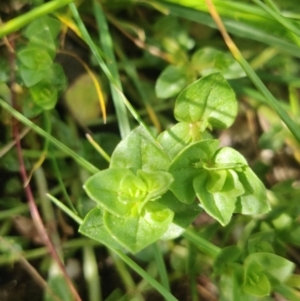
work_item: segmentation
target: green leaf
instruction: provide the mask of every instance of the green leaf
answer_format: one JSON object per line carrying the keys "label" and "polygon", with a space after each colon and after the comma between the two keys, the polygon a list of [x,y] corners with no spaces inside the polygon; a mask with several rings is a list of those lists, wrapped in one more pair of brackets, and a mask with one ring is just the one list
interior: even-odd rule
{"label": "green leaf", "polygon": [[[85,183],[83,187],[89,197],[93,200],[99,205],[111,213],[119,216],[124,215],[129,213],[132,207],[132,200],[127,198],[127,202],[119,196],[121,181],[127,177],[136,177],[130,170],[124,169],[108,169],[99,172],[88,179]],[[127,188],[130,189],[130,187]]]}
{"label": "green leaf", "polygon": [[121,250],[124,248],[116,241],[115,241],[104,225],[103,220],[103,215],[101,209],[97,208],[94,208],[86,215],[83,221],[83,222],[80,226],[78,231],[84,235],[101,243],[105,245],[111,249],[117,249]]}
{"label": "green leaf", "polygon": [[210,164],[205,164],[203,167],[209,171],[209,178],[207,184],[207,188],[210,193],[219,192],[225,193],[229,197],[235,198],[245,193],[245,190],[235,170],[243,171],[247,166],[247,162],[243,156],[239,153],[233,149],[228,147],[223,147],[216,152]]}
{"label": "green leaf", "polygon": [[35,71],[40,71],[44,70],[48,68],[53,64],[52,59],[48,53],[44,50],[40,48],[34,47],[27,47],[18,52],[18,57],[24,66],[30,69],[37,70]]}
{"label": "green leaf", "polygon": [[167,230],[172,221],[174,215],[172,211],[164,206],[155,202],[149,202],[144,207],[140,215],[130,216],[118,217],[107,212],[104,213],[104,222],[107,229],[116,240],[134,254],[159,239]]}
{"label": "green leaf", "polygon": [[158,197],[165,193],[169,188],[172,182],[173,182],[173,178],[171,174],[167,172],[159,171],[149,171],[138,170],[137,175],[145,184],[149,199],[153,199]]}
{"label": "green leaf", "polygon": [[168,171],[174,176],[174,181],[170,188],[171,190],[180,201],[186,203],[192,203],[197,195],[205,211],[224,225],[228,224],[233,213],[237,212],[245,214],[261,214],[267,212],[269,208],[266,197],[266,191],[264,186],[261,182],[248,166],[245,158],[236,151],[228,147],[217,150],[218,140],[203,140],[187,147],[175,158]]}
{"label": "green leaf", "polygon": [[54,63],[49,70],[49,72],[47,75],[47,80],[53,87],[55,89],[59,91],[64,91],[67,85],[67,79],[65,75],[64,71],[61,65],[56,63]]}
{"label": "green leaf", "polygon": [[220,73],[215,73],[204,77],[190,85],[179,94],[175,104],[175,117],[178,121],[192,123],[201,122],[202,126],[201,125],[202,132],[206,127],[223,128],[228,128],[233,122],[237,113],[237,104],[234,93],[232,89],[224,78]]}
{"label": "green leaf", "polygon": [[265,252],[259,252],[251,254],[245,259],[244,264],[244,284],[243,289],[249,293],[258,296],[262,296],[266,295],[270,293],[270,283],[273,285],[277,285],[285,281],[289,278],[293,271],[295,266],[292,262],[284,258],[274,254]]}
{"label": "green leaf", "polygon": [[25,85],[25,86],[30,87],[36,84],[44,78],[45,78],[45,71],[47,70],[37,70],[29,68],[22,64],[21,64],[19,68],[21,77]]}
{"label": "green leaf", "polygon": [[45,16],[32,21],[28,26],[25,31],[25,35],[29,40],[29,45],[47,51],[52,60],[55,56],[55,52],[56,46],[54,41],[56,38],[61,28],[61,25],[59,21],[55,19],[48,16]]}
{"label": "green leaf", "polygon": [[270,207],[267,201],[265,186],[263,184],[248,166],[247,162],[243,156],[232,148],[224,147],[217,151],[213,159],[214,163],[212,166],[211,170],[224,168],[228,170],[226,181],[221,191],[222,193],[226,193],[227,196],[238,197],[235,211],[244,214],[252,215],[265,213],[269,211]]}
{"label": "green leaf", "polygon": [[243,286],[243,290],[247,293],[258,297],[263,297],[269,295],[271,291],[271,287],[269,282],[268,279],[264,273],[257,271],[254,270],[253,272],[248,272],[247,277]]}
{"label": "green leaf", "polygon": [[27,87],[30,87],[36,84],[42,80],[50,85],[51,85],[52,89],[57,90],[63,90],[66,86],[66,78],[63,70],[60,64],[53,64],[48,68],[44,70],[38,70],[29,68],[22,64],[20,66],[20,72],[22,79]]}
{"label": "green leaf", "polygon": [[168,228],[163,234],[160,238],[162,240],[171,240],[175,239],[179,237],[183,234],[186,229],[182,227],[175,223],[171,223]]}
{"label": "green leaf", "polygon": [[155,35],[166,51],[173,54],[175,59],[177,58],[176,62],[186,62],[186,56],[187,50],[191,50],[195,45],[195,41],[191,37],[188,30],[187,24],[182,23],[179,18],[175,17],[171,14],[167,14],[167,15],[160,18],[158,20],[154,25]]}
{"label": "green leaf", "polygon": [[204,48],[200,49],[193,54],[191,61],[193,68],[199,72],[203,77],[212,73],[219,72],[223,75],[225,79],[232,79],[239,78],[247,76],[244,71],[236,60],[235,60],[230,53],[226,53],[216,49],[209,47]]}
{"label": "green leaf", "polygon": [[223,169],[223,170],[210,171],[209,174],[208,172],[209,177],[207,181],[206,188],[210,193],[219,192],[223,187],[225,183],[226,179],[228,175],[227,171]]}
{"label": "green leaf", "polygon": [[174,194],[181,202],[190,204],[194,201],[196,196],[193,186],[193,178],[199,174],[200,170],[196,166],[197,164],[201,164],[204,162],[208,162],[213,156],[218,146],[219,142],[218,140],[211,140],[207,139],[193,144],[188,146],[182,151],[178,155],[174,160],[170,166],[169,171],[174,177],[174,181],[170,188],[170,189]]}
{"label": "green leaf", "polygon": [[[246,293],[242,291],[243,279],[243,269],[241,265],[236,263],[229,263],[227,269],[221,274],[220,279],[220,300],[225,301],[257,301],[257,298]],[[260,300],[263,301],[265,300]]]}
{"label": "green leaf", "polygon": [[242,183],[245,190],[245,193],[239,197],[236,206],[236,212],[248,215],[262,214],[270,211],[270,206],[267,199],[265,186],[263,184],[258,178],[252,170],[248,167],[242,172],[237,172],[240,182]]}
{"label": "green leaf", "polygon": [[221,252],[220,252],[215,260],[214,265],[214,272],[218,274],[221,274],[227,267],[227,265],[233,262],[237,261],[237,260],[241,255],[241,251],[237,246],[233,245],[234,246],[230,246],[223,248]]}
{"label": "green leaf", "polygon": [[[241,18],[237,21],[227,20],[224,23],[228,30],[240,34],[244,37],[245,35],[245,30],[249,32],[249,37],[256,36],[257,39],[263,42],[269,41],[270,43],[279,47],[285,51],[288,51],[299,58],[299,47],[294,44],[294,36],[293,34],[284,28],[284,32],[281,32],[285,39],[274,37],[274,33],[278,33],[282,28],[277,21],[269,19],[269,16],[261,18],[260,14],[257,16],[257,8],[255,8],[254,19],[252,16],[248,21],[258,28],[252,28],[244,23],[241,31]],[[243,57],[240,51],[236,58],[250,79],[263,96],[263,102],[268,104],[278,115],[287,126],[294,136],[300,143],[300,134],[298,125],[292,119],[283,108],[282,106],[270,92]],[[184,17],[198,22],[201,20],[201,22],[210,23],[211,26],[216,26],[215,22],[206,14],[201,13],[191,9],[187,9],[184,13]],[[183,7],[179,6],[167,5],[171,12],[176,15],[179,8],[181,18],[183,13]],[[244,11],[242,12],[242,16],[248,18],[252,15],[246,9],[252,9],[251,6],[244,6]],[[236,9],[230,10],[226,9],[231,15],[234,11],[234,19],[238,18]],[[234,1],[220,1],[222,4],[231,6]],[[270,32],[267,34],[261,30],[266,27]],[[192,4],[192,7],[199,6],[197,1],[193,0],[196,4]],[[292,43],[286,43],[286,39],[293,41]],[[207,5],[202,3],[205,10],[207,10]],[[187,5],[186,0],[185,0],[183,5]],[[241,4],[237,3],[237,9]],[[267,22],[270,26],[266,26]]]}
{"label": "green leaf", "polygon": [[132,173],[129,173],[121,179],[118,189],[118,200],[123,203],[127,205],[128,204],[132,204],[134,203],[141,202],[146,199],[147,193],[147,187],[145,183],[139,178],[131,172]]}
{"label": "green leaf", "polygon": [[208,172],[209,176],[207,180],[206,187],[207,190],[211,193],[221,193],[226,194],[227,197],[235,198],[244,194],[245,192],[244,188],[242,184],[239,180],[238,176],[234,170],[228,169],[229,170],[223,169],[219,169],[221,170],[213,170]]}
{"label": "green leaf", "polygon": [[243,195],[245,192],[245,190],[242,184],[239,179],[238,175],[237,174],[234,170],[229,169],[228,171],[227,169],[227,176],[224,185],[221,190],[222,193],[226,193],[227,196],[233,197],[237,197]]}
{"label": "green leaf", "polygon": [[170,226],[167,232],[163,235],[162,239],[173,239],[177,237],[183,233],[186,228],[190,225],[199,214],[203,211],[198,202],[194,202],[191,204],[185,204],[179,201],[178,200],[171,191],[169,191],[156,201],[167,207],[174,212],[173,222]]}
{"label": "green leaf", "polygon": [[188,75],[188,68],[185,66],[175,66],[171,65],[167,67],[163,70],[163,71],[159,76],[156,82],[155,86],[155,90],[157,97],[162,98],[169,98],[178,95],[188,84],[187,73]]}
{"label": "green leaf", "polygon": [[202,174],[197,177],[193,180],[193,186],[197,196],[199,199],[205,211],[210,215],[220,222],[220,224],[224,226],[230,222],[233,213],[235,209],[235,204],[237,199],[227,195],[226,193],[212,193],[208,192],[206,186],[208,175],[207,171],[202,171]]}
{"label": "green leaf", "polygon": [[201,124],[184,122],[180,122],[175,125],[169,129],[161,133],[157,138],[157,140],[164,150],[165,152],[172,161],[178,153],[191,142],[196,142],[205,139],[211,139],[212,137],[207,131],[201,132]]}
{"label": "green leaf", "polygon": [[84,188],[89,197],[111,214],[118,216],[122,216],[132,214],[136,214],[143,209],[143,207],[148,201],[152,201],[166,192],[173,180],[172,175],[166,172],[158,171],[154,172],[138,170],[137,175],[134,174],[131,170],[111,168],[99,172],[88,179],[84,185]]}
{"label": "green leaf", "polygon": [[113,153],[111,158],[110,167],[117,168],[122,168],[131,169],[136,172],[138,169],[149,170],[167,170],[169,166],[170,162],[169,158],[167,156],[163,151],[161,147],[155,139],[141,126],[140,126],[135,129],[123,140],[119,143]]}
{"label": "green leaf", "polygon": [[53,89],[52,85],[46,82],[42,81],[35,85],[30,88],[30,93],[32,97],[34,103],[36,104],[45,110],[49,110],[54,108],[56,104],[58,98],[58,94],[57,90]]}
{"label": "green leaf", "polygon": [[272,246],[274,241],[275,235],[274,230],[267,230],[269,231],[265,231],[252,234],[249,238],[247,243],[248,251],[251,255],[251,253],[263,252],[274,253],[273,246]]}
{"label": "green leaf", "polygon": [[238,152],[232,148],[228,147],[223,147],[218,150],[215,154],[213,161],[214,162],[213,167],[218,168],[242,168],[246,166],[248,166],[248,164],[245,158]]}
{"label": "green leaf", "polygon": [[254,295],[248,293],[243,290],[243,268],[240,264],[234,263],[229,263],[228,266],[220,276],[220,288],[221,292],[220,296],[220,300],[225,301],[272,301],[274,298],[264,297],[259,297],[259,299]]}
{"label": "green leaf", "polygon": [[[36,38],[37,31],[38,32],[42,30],[49,33],[52,39],[56,39],[61,29],[61,24],[57,19],[47,16],[43,16],[31,22],[27,27],[25,31],[25,35],[28,39],[32,40]],[[42,45],[46,42],[43,39],[39,45]]]}
{"label": "green leaf", "polygon": [[38,115],[42,112],[43,112],[43,108],[42,108],[36,104],[33,100],[31,95],[30,94],[28,90],[27,93],[23,95],[22,104],[23,114],[28,118],[32,118],[37,116]]}

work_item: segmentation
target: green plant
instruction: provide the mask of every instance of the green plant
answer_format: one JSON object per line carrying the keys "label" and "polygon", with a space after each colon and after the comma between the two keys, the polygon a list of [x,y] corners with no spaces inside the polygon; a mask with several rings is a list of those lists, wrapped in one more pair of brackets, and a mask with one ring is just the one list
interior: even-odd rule
{"label": "green plant", "polygon": [[[79,229],[80,232],[114,249],[126,249],[135,253],[159,239],[173,239],[179,236],[200,212],[202,208],[224,226],[229,223],[233,213],[239,213],[252,215],[267,213],[270,209],[267,201],[265,187],[249,167],[245,159],[236,151],[228,147],[218,148],[219,141],[207,138],[208,134],[203,132],[208,128],[225,128],[231,125],[237,111],[237,105],[233,92],[220,73],[214,73],[199,80],[189,86],[179,94],[175,104],[175,117],[179,122],[170,129],[160,134],[156,139],[144,127],[139,127],[131,132],[114,150],[110,163],[110,168],[97,173],[88,179],[84,186],[87,193],[98,205],[85,218]],[[233,253],[224,250],[219,256],[216,262],[216,268],[218,272],[222,271],[221,282],[228,278],[228,272],[233,273],[230,279],[239,278],[239,294],[233,294],[233,301],[249,295],[262,296],[268,295],[272,289],[270,283],[281,283],[289,277],[293,269],[293,264],[285,259],[267,252],[258,252],[252,249],[246,258],[243,266],[235,264],[224,272],[222,267],[240,257],[240,252],[237,248],[237,255],[232,258]],[[196,195],[201,203],[195,202]],[[240,278],[240,273],[245,274]]]}
{"label": "green plant", "polygon": [[[252,215],[266,213],[269,209],[264,186],[251,170],[246,161],[239,153],[229,147],[219,148],[217,139],[201,138],[209,136],[205,129],[226,128],[233,123],[237,110],[237,104],[232,90],[220,73],[213,73],[197,81],[189,86],[180,93],[175,104],[175,117],[178,122],[170,129],[160,134],[157,138],[142,127],[133,130],[117,147],[114,151],[110,162],[110,168],[94,175],[83,185],[87,193],[99,206],[88,214],[80,228],[81,233],[96,238],[105,244],[111,245],[111,238],[132,252],[136,252],[162,237],[169,238],[174,238],[174,232],[180,234],[194,219],[193,211],[196,215],[200,210],[199,205],[195,204],[196,195],[200,201],[201,207],[224,226],[230,222],[233,213],[239,213]],[[91,221],[96,221],[98,216],[98,231],[92,226]],[[175,206],[178,213],[172,211]],[[102,238],[98,239],[100,231]],[[99,228],[99,223],[104,225]]]}
{"label": "green plant", "polygon": [[32,100],[33,104],[27,103],[28,107],[36,106],[32,110],[37,114],[44,110],[49,110],[55,107],[58,97],[58,92],[63,91],[66,86],[66,81],[62,67],[58,64],[53,62],[56,52],[55,40],[60,30],[60,25],[58,21],[49,17],[43,17],[34,21],[26,28],[25,35],[28,40],[25,47],[23,47],[17,52],[17,56],[20,62],[19,66],[19,70],[21,78],[28,89],[30,97],[28,97],[27,102]]}
{"label": "green plant", "polygon": [[[243,110],[256,111],[262,116],[267,103],[280,116],[270,117],[277,122],[270,132],[261,135],[260,146],[276,151],[286,144],[293,147],[293,157],[299,160],[297,123],[292,118],[298,115],[296,61],[289,56],[299,57],[296,22],[283,17],[272,1],[268,1],[268,8],[256,0],[254,5],[229,1],[214,1],[230,32],[239,35],[252,33],[251,38],[278,47],[263,49],[252,43],[241,51],[229,44],[233,57],[223,49],[221,42],[208,36],[197,43],[197,37],[190,35],[189,23],[179,19],[176,14],[215,27],[213,20],[206,12],[214,13],[208,1],[146,1],[137,3],[130,1],[84,1],[78,7],[69,0],[54,0],[43,4],[28,12],[0,25],[0,37],[28,25],[21,33],[21,38],[13,43],[14,34],[3,42],[10,51],[9,64],[0,59],[0,88],[3,123],[7,118],[6,111],[35,132],[26,135],[22,152],[17,125],[12,124],[18,158],[4,146],[0,153],[4,158],[0,165],[7,174],[21,169],[22,183],[13,175],[5,182],[4,199],[0,201],[1,239],[0,264],[39,258],[50,252],[52,259],[46,266],[45,300],[80,300],[62,264],[68,257],[80,258],[90,301],[102,300],[98,265],[100,257],[109,256],[122,282],[123,287],[108,292],[106,300],[149,300],[147,282],[167,300],[177,300],[170,284],[178,283],[189,277],[192,300],[198,300],[197,275],[208,275],[209,283],[216,285],[214,294],[220,301],[271,301],[278,293],[290,300],[299,300],[299,275],[293,274],[297,257],[293,248],[299,248],[298,193],[297,182],[286,181],[267,190],[263,182],[267,182],[266,167],[256,156],[254,164],[232,147],[224,146],[222,139],[214,139],[223,131],[227,133]],[[83,110],[86,106],[95,120],[89,120],[89,112],[83,119],[71,117],[74,111],[56,105],[60,94],[66,89],[67,81],[61,66],[55,62],[59,35],[62,29],[61,22],[76,33],[76,42],[91,53],[89,64],[77,59],[92,78],[99,96],[104,122],[116,121],[122,141],[116,145],[117,136],[103,132],[102,122],[88,99],[83,99],[77,110]],[[28,208],[13,196],[21,191],[24,184],[31,215],[47,248],[31,248],[26,237],[10,237],[12,214],[27,214]],[[30,194],[35,187],[44,222],[49,224],[57,217],[66,221],[76,229],[76,238],[69,238],[62,244],[57,228],[47,234],[38,216],[36,204]],[[265,63],[269,73],[260,76],[288,85],[290,105],[276,100],[252,69]],[[169,9],[170,15],[157,17],[153,25],[141,29],[145,24],[143,20],[132,20],[132,13],[138,6],[141,17],[152,8],[165,12]],[[144,50],[141,56],[130,53],[120,41],[122,37],[109,29],[112,24]],[[106,113],[104,98],[108,99],[110,94],[116,111]],[[145,73],[153,66],[158,77],[145,80]],[[115,18],[111,12],[128,12],[129,19]],[[89,143],[82,138],[79,129],[98,132],[87,136]],[[26,171],[33,173],[36,185],[31,189]],[[104,75],[96,79],[91,70],[100,67]],[[95,18],[95,24],[90,23],[79,14],[79,9],[82,14]],[[270,76],[273,66],[283,77],[275,78]],[[124,262],[142,278],[132,276]],[[84,89],[75,81],[75,94]],[[288,57],[278,54],[280,47],[288,52]],[[71,92],[67,104],[75,106]],[[68,3],[68,11],[57,10]],[[251,81],[262,94],[254,92]],[[252,59],[251,67],[243,57]],[[239,104],[235,95],[244,98]],[[54,213],[50,200],[56,205]],[[163,256],[169,261],[166,268]],[[206,218],[208,222],[201,223],[201,218]],[[82,94],[88,98],[94,94]],[[161,108],[169,113],[160,113]],[[70,163],[72,157],[77,164]],[[258,108],[260,101],[265,105]]]}

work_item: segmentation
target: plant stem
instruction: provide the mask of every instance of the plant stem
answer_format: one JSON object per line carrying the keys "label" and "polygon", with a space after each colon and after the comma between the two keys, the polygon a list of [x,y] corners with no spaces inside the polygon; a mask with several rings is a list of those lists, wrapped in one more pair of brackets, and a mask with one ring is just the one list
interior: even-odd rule
{"label": "plant stem", "polygon": [[192,230],[191,229],[187,229],[184,233],[183,236],[191,242],[202,252],[213,257],[214,259],[220,253],[221,249],[208,241],[197,234]]}
{"label": "plant stem", "polygon": [[[18,122],[15,120],[13,120],[13,135],[16,142],[16,146],[17,156],[19,164],[19,171],[24,187],[24,189],[30,212],[33,222],[36,228],[39,235],[43,242],[47,247],[53,259],[57,264],[64,277],[73,296],[76,301],[82,301],[70,278],[67,273],[65,268],[48,234],[44,225],[41,217],[30,186],[26,169],[24,159],[22,153],[21,140],[20,142]],[[10,81],[11,101],[14,108],[9,106],[10,109],[14,111],[17,115],[23,118],[25,117],[15,109],[17,106],[17,97],[16,92],[14,88],[14,84],[16,83],[15,66],[15,61],[16,59],[13,44],[12,42],[10,53],[9,51],[9,62],[11,70],[10,75]],[[4,101],[0,99],[0,101],[7,105]]]}
{"label": "plant stem", "polygon": [[147,272],[141,268],[141,267],[125,254],[122,251],[118,250],[113,250],[114,254],[115,253],[128,265],[143,278],[147,280],[158,292],[160,292],[163,297],[168,301],[179,301],[169,292],[159,283],[153,278],[149,276]]}

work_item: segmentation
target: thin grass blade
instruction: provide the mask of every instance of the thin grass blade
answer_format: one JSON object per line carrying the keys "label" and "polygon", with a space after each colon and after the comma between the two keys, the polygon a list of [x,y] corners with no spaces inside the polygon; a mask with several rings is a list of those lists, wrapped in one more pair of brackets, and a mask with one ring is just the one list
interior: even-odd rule
{"label": "thin grass blade", "polygon": [[71,157],[82,167],[88,171],[92,173],[96,173],[100,170],[97,168],[74,151],[69,148],[64,144],[55,138],[38,126],[32,122],[5,102],[4,100],[0,99],[0,106],[10,113],[13,116],[17,119],[24,124],[29,127],[40,135],[47,139],[58,148],[60,149]]}
{"label": "thin grass blade", "polygon": [[100,35],[100,42],[103,50],[108,61],[107,66],[114,80],[115,85],[111,82],[110,85],[113,100],[116,111],[121,137],[124,138],[129,134],[130,128],[128,116],[126,108],[122,98],[114,86],[116,85],[119,91],[123,92],[121,82],[119,77],[118,68],[113,48],[113,43],[105,16],[102,10],[100,5],[95,1],[93,1],[94,12],[96,19]]}
{"label": "thin grass blade", "polygon": [[15,18],[3,24],[0,24],[0,38],[1,38],[9,34],[18,30],[37,18],[53,12],[59,9],[60,8],[65,6],[74,1],[75,0],[55,0],[47,3],[43,4],[36,8],[31,10],[30,11]]}
{"label": "thin grass blade", "polygon": [[[288,53],[296,57],[300,57],[299,47],[295,43],[288,30],[275,20],[270,19],[267,13],[253,5],[243,4],[231,1],[214,1],[218,11],[222,17],[223,22],[229,33],[244,38],[253,40],[279,48],[283,52]],[[164,0],[163,3],[169,10],[170,14],[206,25],[213,28],[217,28],[216,24],[208,13],[208,10],[205,4],[205,0],[190,0],[186,1],[180,0]]]}

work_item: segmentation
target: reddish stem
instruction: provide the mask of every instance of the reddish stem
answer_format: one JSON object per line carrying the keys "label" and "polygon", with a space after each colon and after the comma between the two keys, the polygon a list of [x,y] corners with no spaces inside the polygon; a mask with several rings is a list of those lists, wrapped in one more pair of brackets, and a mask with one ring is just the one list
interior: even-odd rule
{"label": "reddish stem", "polygon": [[[68,275],[63,264],[58,255],[52,242],[49,237],[40,215],[36,204],[34,199],[30,185],[28,184],[24,188],[30,211],[32,219],[37,230],[53,259],[55,260],[63,274],[76,301],[81,301],[81,299],[71,280]],[[13,135],[16,142],[17,157],[18,157],[20,172],[23,184],[28,183],[28,179],[23,157],[22,152],[21,144],[19,135],[18,122],[16,119],[13,119]],[[13,39],[10,45],[9,50],[10,76],[10,85],[12,106],[17,110],[17,95],[14,88],[15,84],[15,54],[13,50],[14,48],[14,44]]]}

